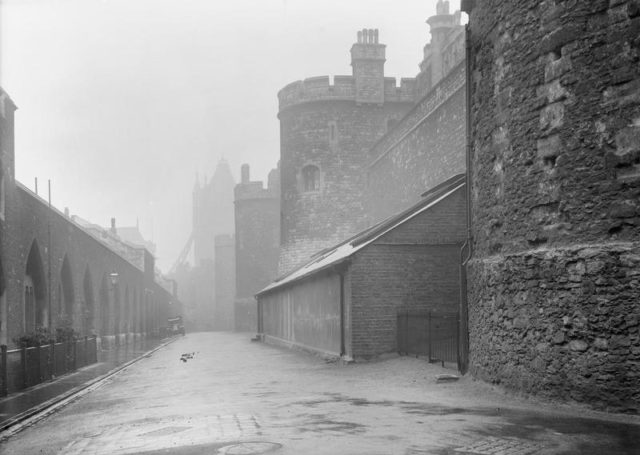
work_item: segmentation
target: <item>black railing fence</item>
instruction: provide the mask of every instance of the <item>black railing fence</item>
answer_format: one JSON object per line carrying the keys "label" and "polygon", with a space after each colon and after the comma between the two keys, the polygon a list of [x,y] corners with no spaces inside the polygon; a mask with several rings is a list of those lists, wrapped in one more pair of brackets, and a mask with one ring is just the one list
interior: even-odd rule
{"label": "black railing fence", "polygon": [[0,396],[5,396],[9,394],[52,379],[80,368],[97,362],[97,337],[86,337],[80,340],[61,343],[52,343],[41,346],[9,350],[4,345],[0,347]]}
{"label": "black railing fence", "polygon": [[397,342],[399,355],[407,355],[426,356],[430,362],[441,362],[444,367],[444,362],[453,362],[459,365],[459,316],[458,312],[439,312],[431,311],[399,310],[397,314]]}

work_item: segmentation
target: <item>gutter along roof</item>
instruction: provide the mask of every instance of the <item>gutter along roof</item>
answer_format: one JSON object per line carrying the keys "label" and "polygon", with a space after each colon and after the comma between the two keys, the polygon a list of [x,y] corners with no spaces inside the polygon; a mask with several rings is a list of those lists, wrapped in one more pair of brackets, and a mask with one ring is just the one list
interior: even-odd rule
{"label": "gutter along roof", "polygon": [[256,294],[258,296],[271,292],[313,275],[319,272],[336,266],[346,261],[358,251],[369,245],[377,239],[432,207],[453,193],[464,185],[466,178],[464,174],[459,174],[438,185],[422,194],[423,199],[408,209],[381,222],[361,232],[341,243],[317,253],[306,263],[274,281]]}

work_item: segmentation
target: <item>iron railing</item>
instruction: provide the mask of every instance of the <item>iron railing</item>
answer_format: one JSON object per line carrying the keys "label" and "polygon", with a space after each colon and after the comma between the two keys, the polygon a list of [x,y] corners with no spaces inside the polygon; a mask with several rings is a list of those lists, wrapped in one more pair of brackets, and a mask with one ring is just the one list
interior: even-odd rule
{"label": "iron railing", "polygon": [[97,337],[85,338],[79,340],[60,343],[52,343],[41,346],[9,350],[4,345],[0,347],[0,396],[5,396],[9,394],[55,378],[83,367],[97,362]]}
{"label": "iron railing", "polygon": [[439,312],[431,311],[399,310],[397,314],[397,339],[398,351],[400,355],[409,355],[424,356],[428,358],[430,362],[441,362],[444,367],[444,362],[451,362],[459,364],[459,312]]}

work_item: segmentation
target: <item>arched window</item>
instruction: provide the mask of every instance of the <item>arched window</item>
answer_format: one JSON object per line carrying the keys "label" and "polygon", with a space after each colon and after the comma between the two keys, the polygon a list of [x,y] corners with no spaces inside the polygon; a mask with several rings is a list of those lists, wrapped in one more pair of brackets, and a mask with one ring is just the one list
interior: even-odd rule
{"label": "arched window", "polygon": [[95,306],[93,282],[88,264],[87,264],[83,280],[83,303],[82,320],[83,334],[88,335],[95,334]]}
{"label": "arched window", "polygon": [[302,177],[303,191],[308,192],[312,191],[316,191],[320,189],[320,176],[319,167],[312,165],[306,165],[302,170]]}
{"label": "arched window", "polygon": [[328,122],[328,137],[330,145],[335,146],[337,143],[338,139],[338,135],[337,122],[333,121],[329,121],[331,122]]}
{"label": "arched window", "polygon": [[74,302],[75,304],[74,288],[71,269],[68,257],[66,254],[64,257],[60,275],[59,292],[60,303],[59,312],[67,322],[73,322],[74,318]]}

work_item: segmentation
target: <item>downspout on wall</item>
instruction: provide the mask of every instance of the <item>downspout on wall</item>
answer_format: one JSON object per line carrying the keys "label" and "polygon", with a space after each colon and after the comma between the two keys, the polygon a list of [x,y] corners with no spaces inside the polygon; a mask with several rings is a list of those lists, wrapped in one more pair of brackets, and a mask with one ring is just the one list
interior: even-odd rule
{"label": "downspout on wall", "polygon": [[340,306],[339,304],[340,312],[340,357],[344,357],[346,355],[345,338],[345,281],[344,270],[339,270],[340,284]]}
{"label": "downspout on wall", "polygon": [[[466,97],[465,101],[466,117],[466,148],[465,152],[466,164],[466,200],[467,222],[467,238],[460,251],[460,282],[459,337],[458,362],[459,369],[462,374],[466,374],[469,364],[468,306],[467,281],[467,266],[473,255],[472,244],[473,239],[471,211],[472,197],[471,185],[472,177],[472,116],[472,79],[471,75],[472,67],[472,50],[469,23],[465,27],[465,85]],[[462,0],[460,9],[469,16],[475,4],[475,0]]]}

